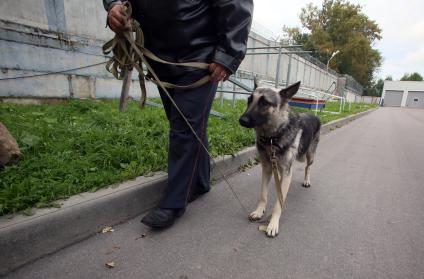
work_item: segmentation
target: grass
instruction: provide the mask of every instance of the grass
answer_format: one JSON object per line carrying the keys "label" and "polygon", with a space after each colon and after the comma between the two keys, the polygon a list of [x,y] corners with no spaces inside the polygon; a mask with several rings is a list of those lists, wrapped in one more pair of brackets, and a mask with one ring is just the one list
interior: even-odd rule
{"label": "grass", "polygon": [[[0,215],[23,211],[29,214],[32,207],[42,207],[59,206],[54,201],[87,191],[93,191],[106,186],[143,175],[148,176],[159,170],[166,170],[168,138],[168,125],[163,109],[147,107],[141,112],[135,102],[131,102],[125,113],[119,113],[117,101],[72,100],[52,105],[23,105],[0,103],[0,122],[4,123],[20,145],[24,158],[18,165],[5,167],[0,173]],[[235,153],[243,148],[254,144],[254,132],[240,127],[237,120],[245,108],[245,101],[238,101],[234,109],[228,101],[222,107],[215,101],[213,109],[226,114],[225,118],[211,117],[209,128],[210,148],[213,156]],[[321,113],[323,123],[342,117],[348,113],[337,115]],[[351,111],[355,113],[370,107],[354,105]]]}
{"label": "grass", "polygon": [[[360,103],[352,103],[349,110],[349,104],[346,104],[344,109],[339,115],[340,103],[338,102],[331,102],[331,101],[326,103],[326,108],[321,111],[317,114],[320,119],[322,124],[324,124],[335,120],[341,118],[364,111],[377,107],[377,105],[368,104]],[[308,109],[294,108],[292,109],[299,112],[315,112]]]}

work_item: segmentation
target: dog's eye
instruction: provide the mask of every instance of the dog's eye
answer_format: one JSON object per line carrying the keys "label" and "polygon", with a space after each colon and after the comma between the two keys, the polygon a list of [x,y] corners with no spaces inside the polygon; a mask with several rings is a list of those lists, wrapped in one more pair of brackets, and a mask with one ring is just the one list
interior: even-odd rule
{"label": "dog's eye", "polygon": [[271,104],[263,97],[262,96],[259,100],[259,104],[265,106],[267,106]]}
{"label": "dog's eye", "polygon": [[247,101],[249,105],[252,101],[252,96],[249,96],[247,100]]}

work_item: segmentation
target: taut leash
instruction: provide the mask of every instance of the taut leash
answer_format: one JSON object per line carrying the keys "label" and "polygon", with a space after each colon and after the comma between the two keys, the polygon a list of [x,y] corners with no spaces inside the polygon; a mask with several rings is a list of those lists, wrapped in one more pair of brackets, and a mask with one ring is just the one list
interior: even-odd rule
{"label": "taut leash", "polygon": [[270,159],[272,167],[273,176],[275,181],[277,196],[282,207],[283,205],[284,199],[280,185],[281,185],[282,175],[279,171],[278,168],[278,160],[276,156],[276,152],[275,147],[273,143],[273,141],[271,138],[270,147],[271,153],[270,155]]}

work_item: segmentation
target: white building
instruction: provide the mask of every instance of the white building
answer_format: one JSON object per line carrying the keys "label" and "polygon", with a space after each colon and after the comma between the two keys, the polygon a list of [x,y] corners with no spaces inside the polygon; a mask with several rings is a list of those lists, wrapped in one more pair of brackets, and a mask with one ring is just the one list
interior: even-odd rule
{"label": "white building", "polygon": [[385,81],[384,84],[382,96],[382,105],[385,106],[399,107],[420,108],[424,108],[424,81]]}

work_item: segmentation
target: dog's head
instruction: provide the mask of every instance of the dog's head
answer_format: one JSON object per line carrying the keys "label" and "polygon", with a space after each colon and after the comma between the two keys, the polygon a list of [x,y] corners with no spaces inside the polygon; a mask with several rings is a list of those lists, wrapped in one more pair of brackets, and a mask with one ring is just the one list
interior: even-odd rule
{"label": "dog's head", "polygon": [[283,114],[283,113],[288,111],[288,102],[297,92],[300,86],[300,81],[286,88],[279,90],[268,87],[259,87],[256,78],[255,83],[254,91],[250,97],[249,95],[247,108],[244,114],[240,117],[239,121],[242,126],[248,128],[256,128],[270,123],[274,119],[279,119]]}

